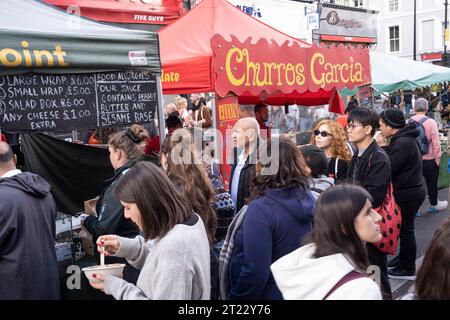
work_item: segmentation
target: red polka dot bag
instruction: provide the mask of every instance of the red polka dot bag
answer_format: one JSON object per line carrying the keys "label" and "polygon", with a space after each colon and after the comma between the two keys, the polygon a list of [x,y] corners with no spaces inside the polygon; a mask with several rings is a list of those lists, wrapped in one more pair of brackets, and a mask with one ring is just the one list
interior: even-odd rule
{"label": "red polka dot bag", "polygon": [[401,214],[401,210],[395,201],[393,194],[393,187],[391,182],[389,188],[389,189],[383,202],[380,207],[373,209],[381,215],[382,219],[380,223],[381,230],[382,236],[382,240],[374,244],[379,250],[385,253],[392,255],[396,254],[397,247],[399,239],[401,225],[402,219]]}

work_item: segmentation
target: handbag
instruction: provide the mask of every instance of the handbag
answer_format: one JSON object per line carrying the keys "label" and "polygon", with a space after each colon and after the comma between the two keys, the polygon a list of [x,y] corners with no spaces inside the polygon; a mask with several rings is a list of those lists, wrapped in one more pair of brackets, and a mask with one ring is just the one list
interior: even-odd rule
{"label": "handbag", "polygon": [[373,209],[378,212],[382,218],[380,225],[382,236],[382,240],[374,244],[379,250],[383,252],[391,255],[395,255],[397,248],[400,232],[402,219],[401,214],[401,209],[395,201],[393,194],[393,187],[392,183],[390,183],[388,191],[384,200],[380,207]]}
{"label": "handbag", "polygon": [[226,191],[223,185],[223,180],[221,176],[220,172],[217,168],[213,160],[205,162],[205,167],[208,171],[208,175],[216,192],[216,193],[213,197],[211,205],[216,212],[217,216],[217,226],[215,235],[216,241],[220,241],[224,239],[226,235],[229,226],[234,216],[236,207],[234,202],[230,193]]}

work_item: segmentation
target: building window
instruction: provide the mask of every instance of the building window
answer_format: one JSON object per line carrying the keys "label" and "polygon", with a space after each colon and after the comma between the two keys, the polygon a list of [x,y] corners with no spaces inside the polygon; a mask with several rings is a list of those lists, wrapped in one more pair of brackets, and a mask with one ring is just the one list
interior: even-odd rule
{"label": "building window", "polygon": [[395,12],[399,11],[399,0],[389,0],[389,12]]}
{"label": "building window", "polygon": [[389,27],[389,38],[390,48],[390,52],[399,52],[400,50],[400,41],[399,30],[399,26],[391,26],[393,27]]}
{"label": "building window", "polygon": [[422,48],[420,49],[427,51],[434,51],[435,49],[435,36],[434,38],[435,32],[435,20],[427,20],[421,22],[422,26]]}

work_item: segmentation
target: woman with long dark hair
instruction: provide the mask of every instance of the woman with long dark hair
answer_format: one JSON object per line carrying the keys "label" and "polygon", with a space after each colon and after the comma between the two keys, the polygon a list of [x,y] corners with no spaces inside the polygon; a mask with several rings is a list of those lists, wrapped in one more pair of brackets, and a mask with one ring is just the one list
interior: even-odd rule
{"label": "woman with long dark hair", "polygon": [[[218,270],[216,257],[213,253],[213,246],[216,241],[217,215],[213,207],[213,199],[215,192],[212,184],[202,164],[201,155],[197,159],[190,143],[179,142],[176,138],[182,137],[185,132],[177,129],[172,137],[167,138],[162,145],[160,156],[160,161],[164,171],[172,182],[178,192],[180,192],[189,203],[193,209],[202,219],[206,229],[211,251],[210,250],[211,257],[210,261],[211,271],[211,298],[214,299],[218,298]],[[188,132],[182,139],[191,138]]]}
{"label": "woman with long dark hair", "polygon": [[404,297],[403,299],[426,300],[450,300],[450,218],[447,218],[439,227],[434,234],[425,254],[422,265],[418,271],[415,286],[415,292]]}
{"label": "woman with long dark hair", "polygon": [[[301,300],[305,299],[322,300],[330,299],[349,300],[357,300],[361,299],[378,300],[382,298],[380,290],[377,284],[369,278],[368,268],[370,264],[365,245],[366,241],[372,243],[381,240],[380,225],[381,217],[371,206],[371,197],[367,191],[358,186],[344,184],[332,187],[324,192],[319,198],[314,218],[314,230],[309,239],[308,244],[276,261],[271,267],[276,282],[285,299]],[[375,276],[379,275],[379,271],[375,270]]]}
{"label": "woman with long dark hair", "polygon": [[312,229],[313,213],[315,202],[309,187],[309,177],[303,157],[297,147],[290,141],[282,138],[279,142],[279,149],[274,150],[269,146],[267,146],[269,161],[263,165],[262,157],[256,167],[256,176],[254,180],[250,203],[241,224],[237,229],[234,239],[234,247],[229,264],[229,296],[223,298],[238,299],[282,299],[281,294],[277,287],[270,270],[270,265],[279,258],[298,248],[302,240]]}
{"label": "woman with long dark hair", "polygon": [[199,216],[193,212],[189,202],[175,190],[174,186],[164,173],[156,166],[148,162],[142,162],[135,165],[117,184],[115,188],[115,194],[123,206],[125,218],[130,219],[139,227],[143,234],[132,239],[123,238],[116,235],[101,236],[98,240],[99,250],[104,250],[107,255],[113,255],[126,258],[140,273],[136,286],[122,279],[112,276],[104,277],[98,274],[92,275],[101,283],[90,283],[93,287],[101,290],[119,300],[134,300],[139,299],[162,300],[207,300],[210,296],[210,280],[209,247],[205,227]]}
{"label": "woman with long dark hair", "polygon": [[208,238],[211,245],[214,243],[214,238],[217,222],[216,214],[212,206],[213,197],[215,193],[212,185],[201,163],[201,157],[199,160],[200,164],[195,163],[195,156],[189,144],[183,147],[183,142],[171,141],[171,138],[167,138],[162,145],[160,156],[160,160],[163,170],[174,184],[177,191],[184,195],[186,199],[190,204],[195,212],[201,217],[205,225],[208,234]]}

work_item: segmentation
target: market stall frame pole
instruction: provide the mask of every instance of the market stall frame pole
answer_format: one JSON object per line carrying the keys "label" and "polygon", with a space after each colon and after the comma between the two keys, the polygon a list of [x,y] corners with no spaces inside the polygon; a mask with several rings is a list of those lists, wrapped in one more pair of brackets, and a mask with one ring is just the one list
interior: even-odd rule
{"label": "market stall frame pole", "polygon": [[158,121],[160,140],[160,148],[165,139],[165,121],[163,107],[163,101],[161,75],[156,75],[156,82],[157,88],[158,102],[157,109],[158,117]]}
{"label": "market stall frame pole", "polygon": [[[221,152],[219,152],[223,147],[223,143],[222,141],[222,145],[219,145],[217,124],[218,125],[216,117],[217,112],[216,107],[216,98],[217,98],[215,93],[213,93],[211,99],[212,115],[213,125],[214,131],[213,136],[214,142],[213,140],[214,147],[214,151],[215,149],[213,160],[217,163],[221,164],[223,160],[224,161],[225,161],[222,157]],[[225,138],[226,140],[226,137],[221,138]]]}
{"label": "market stall frame pole", "polygon": [[413,43],[413,60],[417,61],[417,56],[416,39],[416,23],[417,15],[416,4],[416,0],[414,0],[414,27],[413,38],[414,36]]}

